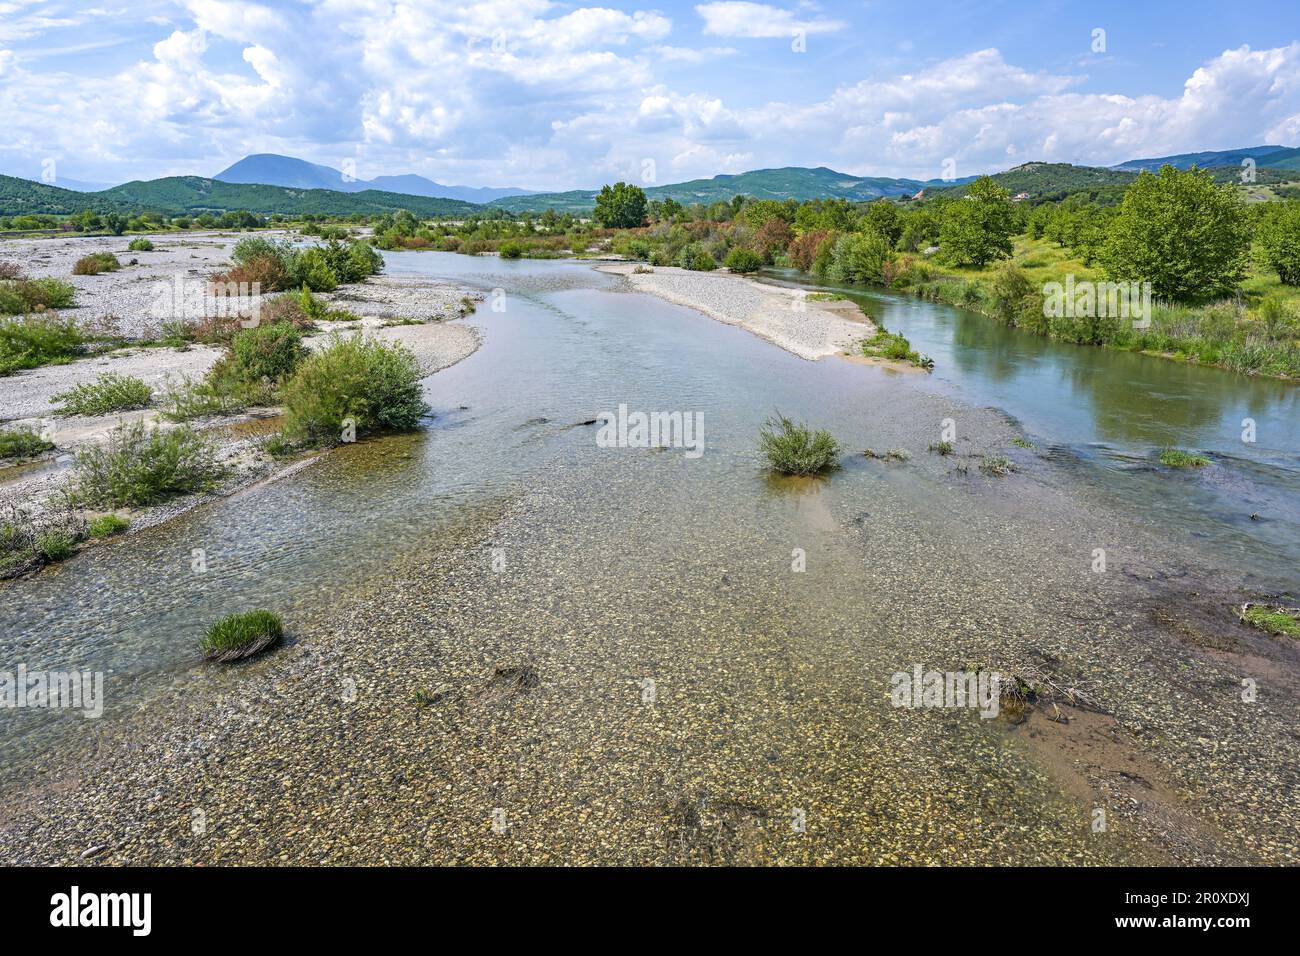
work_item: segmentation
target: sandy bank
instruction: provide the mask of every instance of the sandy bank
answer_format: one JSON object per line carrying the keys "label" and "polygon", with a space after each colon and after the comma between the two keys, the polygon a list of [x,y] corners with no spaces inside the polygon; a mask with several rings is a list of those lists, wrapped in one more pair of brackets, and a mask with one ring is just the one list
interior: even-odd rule
{"label": "sandy bank", "polygon": [[756,335],[802,358],[816,361],[826,356],[856,351],[858,342],[875,334],[876,327],[855,304],[847,300],[821,301],[811,299],[801,290],[788,290],[760,283],[752,279],[725,271],[700,272],[671,267],[655,267],[650,271],[637,272],[635,264],[606,264],[595,267],[601,271],[624,276],[635,289],[699,311],[719,321],[744,328]]}
{"label": "sandy bank", "polygon": [[[0,509],[18,508],[36,518],[62,500],[59,493],[71,478],[74,454],[82,448],[104,442],[121,421],[139,418],[166,425],[154,409],[98,416],[56,416],[55,396],[111,372],[143,379],[157,394],[170,382],[203,378],[223,353],[220,347],[196,344],[180,349],[152,346],[129,346],[61,365],[47,366],[0,377],[0,427],[28,427],[42,434],[57,447],[35,462],[0,463]],[[153,310],[159,281],[202,279],[228,264],[229,251],[240,235],[165,236],[151,236],[157,248],[154,253],[127,253],[125,239],[75,238],[13,242],[0,244],[0,260],[18,261],[31,276],[51,275],[73,281],[78,290],[77,307],[65,311],[85,324],[129,337],[146,338],[157,335],[159,319]],[[359,316],[355,322],[323,322],[305,341],[310,349],[324,348],[332,332],[365,335],[401,343],[411,350],[424,374],[428,376],[471,355],[482,343],[479,331],[465,323],[443,321],[464,315],[469,290],[417,276],[378,276],[320,297]],[[230,479],[212,495],[179,499],[130,514],[135,528],[156,524],[213,497],[228,494],[277,474],[287,466],[262,452],[259,436],[242,425],[256,418],[274,417],[278,408],[200,420],[194,424],[216,438],[219,459],[230,469]],[[69,276],[73,261],[91,251],[114,251],[124,263],[139,258],[138,264],[101,276]]]}

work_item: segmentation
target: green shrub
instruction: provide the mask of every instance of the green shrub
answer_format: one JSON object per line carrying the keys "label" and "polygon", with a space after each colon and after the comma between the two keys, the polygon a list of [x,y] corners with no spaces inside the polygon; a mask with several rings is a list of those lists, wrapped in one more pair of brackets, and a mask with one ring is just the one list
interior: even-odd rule
{"label": "green shrub", "polygon": [[524,248],[520,243],[512,240],[508,240],[500,244],[498,251],[501,258],[506,259],[519,259],[523,256]]}
{"label": "green shrub", "polygon": [[331,268],[325,251],[314,247],[297,252],[290,274],[294,287],[306,287],[313,292],[331,292],[338,286],[339,278]]}
{"label": "green shrub", "polygon": [[681,249],[678,258],[678,265],[682,268],[694,271],[711,271],[717,268],[716,260],[698,244],[688,244]]}
{"label": "green shrub", "polygon": [[874,231],[862,233],[852,233],[840,237],[831,249],[831,261],[826,274],[833,280],[838,282],[879,284],[883,282],[885,269],[893,260],[892,248],[886,239]]}
{"label": "green shrub", "polygon": [[340,283],[360,282],[369,276],[382,271],[383,261],[382,257],[374,248],[364,241],[357,241],[347,244],[332,238],[319,250],[330,270]]}
{"label": "green shrub", "polygon": [[74,303],[76,291],[72,284],[62,280],[51,278],[35,279],[17,279],[9,281],[0,281],[0,315],[20,315],[68,307]]}
{"label": "green shrub", "polygon": [[109,513],[96,518],[89,523],[88,530],[90,537],[97,539],[107,538],[125,531],[130,525],[130,521],[118,515]]}
{"label": "green shrub", "polygon": [[[382,273],[384,265],[383,256],[369,243],[362,241],[354,241],[347,248],[347,258],[350,264],[353,274],[361,278]],[[357,281],[355,278],[347,281]]]}
{"label": "green shrub", "polygon": [[35,543],[35,550],[49,562],[57,562],[65,559],[73,553],[77,542],[70,533],[62,529],[53,529],[38,536]]}
{"label": "green shrub", "polygon": [[183,320],[169,320],[162,323],[159,341],[161,345],[185,351],[195,338],[195,328]]}
{"label": "green shrub", "polygon": [[137,420],[116,427],[104,445],[85,449],[77,455],[77,473],[72,486],[74,500],[97,506],[146,506],[177,495],[201,491],[211,487],[224,473],[209,439],[186,425],[169,429],[148,427],[143,421]]}
{"label": "green shrub", "polygon": [[48,441],[29,428],[24,427],[12,429],[0,429],[0,460],[29,458],[55,448],[54,444]]}
{"label": "green shrub", "polygon": [[84,351],[86,339],[72,319],[63,319],[54,314],[29,316],[25,318],[0,319],[0,374],[8,374],[17,370],[34,368],[50,364],[62,364],[70,361]]}
{"label": "green shrub", "polygon": [[283,399],[286,410],[285,441],[314,445],[335,443],[342,440],[346,422],[350,421],[357,435],[376,429],[412,429],[429,409],[423,400],[420,380],[423,375],[413,354],[403,346],[357,335],[346,337],[334,334],[324,349],[309,356],[284,388]]}
{"label": "green shrub", "polygon": [[147,252],[155,250],[154,244],[147,238],[139,237],[130,241],[128,245],[128,250],[134,252]]}
{"label": "green shrub", "polygon": [[280,617],[272,612],[264,610],[256,610],[227,616],[210,627],[201,644],[202,654],[207,661],[229,662],[249,657],[268,649],[279,642],[283,635],[283,623]]}
{"label": "green shrub", "polygon": [[1272,342],[1291,340],[1296,336],[1296,317],[1286,296],[1278,292],[1274,292],[1263,299],[1258,307],[1257,314],[1265,329],[1265,333]]}
{"label": "green shrub", "polygon": [[105,252],[91,254],[81,258],[75,263],[72,271],[74,275],[97,275],[102,273],[115,271],[121,268],[121,263],[114,254]]}
{"label": "green shrub", "polygon": [[837,466],[842,448],[829,432],[822,430],[813,431],[804,424],[797,424],[790,419],[779,414],[767,420],[760,431],[759,444],[773,469],[782,473],[792,475],[807,475],[819,473]]}
{"label": "green shrub", "polygon": [[62,404],[55,413],[62,416],[77,415],[95,416],[148,407],[152,398],[152,388],[141,379],[111,372],[102,374],[92,383],[85,383],[74,386],[67,391],[52,396],[51,401]]}
{"label": "green shrub", "polygon": [[1027,313],[1036,310],[1041,312],[1042,306],[1041,297],[1024,271],[1008,262],[1000,266],[994,275],[989,294],[988,301],[996,317],[1013,326],[1019,326]]}
{"label": "green shrub", "polygon": [[183,375],[179,381],[168,378],[159,392],[157,403],[163,417],[172,422],[184,422],[206,417],[233,414],[247,407],[242,394],[235,394],[223,386],[218,386],[205,379],[196,381]]}
{"label": "green shrub", "polygon": [[244,265],[255,260],[268,258],[278,260],[288,272],[295,253],[293,246],[289,243],[272,240],[262,236],[249,236],[239,240],[232,249],[231,258],[236,265]]}
{"label": "green shrub", "polygon": [[763,267],[763,258],[757,253],[748,249],[738,247],[731,250],[727,255],[723,264],[731,271],[737,273],[754,273]]}
{"label": "green shrub", "polygon": [[295,370],[307,353],[301,331],[287,321],[242,330],[235,334],[228,350],[211,373],[210,381],[219,387],[223,385],[232,391],[241,386],[262,384],[274,386],[287,379]]}

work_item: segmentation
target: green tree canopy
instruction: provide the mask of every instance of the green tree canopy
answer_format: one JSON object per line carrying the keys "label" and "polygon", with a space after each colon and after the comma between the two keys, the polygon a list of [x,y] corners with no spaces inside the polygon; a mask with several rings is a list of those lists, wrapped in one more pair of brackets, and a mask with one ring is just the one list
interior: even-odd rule
{"label": "green tree canopy", "polygon": [[1245,275],[1249,253],[1250,225],[1246,208],[1233,185],[1216,186],[1210,173],[1193,168],[1183,172],[1167,165],[1156,174],[1144,170],[1129,187],[1099,257],[1111,280],[1150,282],[1155,296],[1176,301],[1203,301],[1232,293]]}
{"label": "green tree canopy", "polygon": [[1017,219],[1009,192],[985,175],[971,185],[965,197],[948,203],[943,210],[939,236],[940,254],[946,262],[957,265],[971,265],[981,268],[994,260],[1009,257],[1013,250],[1012,236],[1016,233]]}
{"label": "green tree canopy", "polygon": [[600,191],[597,197],[593,215],[594,220],[605,228],[634,228],[644,225],[647,211],[647,200],[644,191],[638,187],[620,181],[612,186],[606,184]]}
{"label": "green tree canopy", "polygon": [[1257,233],[1263,265],[1277,272],[1282,283],[1291,286],[1300,285],[1300,202],[1289,200],[1265,211]]}

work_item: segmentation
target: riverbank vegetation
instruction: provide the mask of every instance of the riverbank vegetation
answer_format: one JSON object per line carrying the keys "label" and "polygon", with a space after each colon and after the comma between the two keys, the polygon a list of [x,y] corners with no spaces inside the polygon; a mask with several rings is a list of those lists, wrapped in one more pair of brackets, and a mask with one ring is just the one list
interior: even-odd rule
{"label": "riverbank vegetation", "polygon": [[210,438],[188,426],[156,427],[138,420],[122,423],[111,432],[106,443],[89,447],[77,453],[75,477],[69,489],[69,500],[78,505],[117,507],[152,505],[172,497],[203,491],[213,487],[226,471],[217,461],[215,446]]}
{"label": "riverbank vegetation", "polygon": [[28,427],[0,429],[0,461],[11,461],[31,458],[53,449],[55,445]]}
{"label": "riverbank vegetation", "polygon": [[214,274],[211,278],[214,283],[256,286],[262,292],[279,292],[291,289],[305,289],[311,292],[331,292],[341,284],[359,282],[382,271],[382,257],[369,243],[358,241],[345,243],[335,238],[328,239],[323,245],[298,248],[291,243],[258,236],[251,236],[236,242],[231,255],[233,267],[225,272]]}
{"label": "riverbank vegetation", "polygon": [[[214,280],[259,282],[263,290],[327,290],[378,271],[378,249],[497,253],[510,258],[616,257],[700,271],[723,267],[744,274],[766,267],[799,269],[829,283],[879,286],[972,310],[1026,332],[1067,342],[1143,352],[1258,375],[1300,378],[1300,199],[1246,203],[1242,187],[1217,172],[1166,168],[1102,188],[1063,188],[1038,201],[1010,193],[989,176],[955,188],[878,201],[753,199],[743,196],[688,206],[671,199],[649,201],[639,187],[617,182],[598,193],[590,219],[552,209],[511,215],[492,208],[454,220],[427,220],[406,209],[327,222],[323,216],[299,216],[298,229],[325,242],[305,250],[257,235],[240,242],[231,269]],[[1151,283],[1150,314],[1133,317],[1092,288],[1074,293],[1086,283]],[[211,216],[148,220],[164,228],[218,226],[224,223]],[[33,302],[15,303],[9,290],[11,314],[32,312]],[[254,219],[243,226],[288,225],[287,219]],[[374,229],[369,243],[354,236],[360,224]],[[1055,284],[1072,290],[1065,309]],[[4,310],[7,280],[0,279],[0,310]]]}
{"label": "riverbank vegetation", "polygon": [[140,378],[109,372],[100,375],[94,382],[75,385],[67,391],[53,395],[51,401],[58,404],[55,414],[62,416],[82,415],[87,416],[105,415],[117,412],[146,408],[152,400],[152,389]]}
{"label": "riverbank vegetation", "polygon": [[1300,609],[1279,607],[1262,604],[1246,604],[1241,608],[1240,615],[1242,621],[1274,636],[1300,638]]}
{"label": "riverbank vegetation", "polygon": [[87,538],[86,522],[70,510],[48,515],[38,521],[23,509],[12,507],[0,522],[0,579],[12,578],[65,559],[74,552],[78,544]]}
{"label": "riverbank vegetation", "polygon": [[95,518],[89,522],[87,527],[89,536],[94,539],[103,539],[125,532],[130,526],[130,520],[113,513],[108,513]]}
{"label": "riverbank vegetation", "polygon": [[[832,283],[881,286],[976,311],[1026,332],[1069,342],[1138,351],[1253,374],[1300,378],[1300,200],[1245,204],[1238,187],[1204,171],[1165,168],[1109,190],[1080,190],[1037,204],[1012,196],[990,177],[928,196],[857,203],[834,199],[801,201],[746,198],[689,207],[670,200],[641,203],[633,186],[614,184],[591,223],[549,210],[539,215],[426,224],[401,214],[379,220],[376,243],[382,248],[433,249],[477,254],[505,249],[511,257],[612,256],[701,271],[724,267],[748,273],[762,266],[799,269]],[[1117,306],[1102,283],[1132,284],[1133,299]],[[1129,314],[1145,308],[1137,290],[1150,283],[1150,314]],[[1072,299],[1063,305],[1056,284]]]}
{"label": "riverbank vegetation", "polygon": [[310,355],[284,387],[282,397],[286,419],[283,431],[270,445],[271,452],[281,454],[309,447],[324,447],[353,440],[375,430],[413,430],[428,411],[419,382],[423,375],[412,351],[401,345],[359,335],[344,336],[335,333],[324,348]]}

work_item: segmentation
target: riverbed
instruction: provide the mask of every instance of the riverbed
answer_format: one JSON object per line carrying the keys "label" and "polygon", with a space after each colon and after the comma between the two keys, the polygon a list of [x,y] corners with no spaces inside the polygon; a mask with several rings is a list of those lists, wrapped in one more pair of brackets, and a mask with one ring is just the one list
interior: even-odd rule
{"label": "riverbed", "polygon": [[[1229,422],[1242,404],[1266,422],[1258,449],[1208,445],[1175,419],[1148,433],[1115,419],[1181,405],[1204,389],[1190,379],[1185,394],[1138,364],[1112,406],[1074,407],[1101,372],[1045,343],[984,342],[954,309],[884,297],[866,309],[937,360],[930,378],[828,358],[813,363],[577,263],[390,252],[389,274],[419,273],[480,289],[480,351],[425,381],[435,417],[427,431],[342,447],[311,468],[119,541],[3,591],[3,660],[106,671],[105,718],[17,711],[0,715],[5,754],[0,859],[14,861],[187,862],[1051,863],[1297,861],[1296,648],[1236,624],[1231,603],[1243,593],[1296,586],[1285,534],[1216,518],[1216,505],[1269,471],[1270,521],[1295,523],[1293,432],[1269,432],[1293,399],[1222,387],[1214,419]],[[1037,707],[1024,721],[962,709],[895,708],[890,680],[915,668],[1039,674],[1080,691],[1086,707]],[[824,481],[775,480],[762,469],[754,442],[761,422],[776,410],[830,429],[850,449],[841,470]],[[198,636],[217,615],[258,605],[285,615],[291,645],[255,663],[220,672],[196,665]],[[701,415],[706,452],[696,460],[680,448],[600,447],[589,421],[622,406]],[[1221,451],[1214,476],[1161,473],[1144,456],[1157,441]],[[956,456],[930,454],[945,418],[957,425]],[[984,455],[1007,456],[1016,470],[1003,479],[979,473]],[[868,459],[862,449],[905,449],[906,458]],[[1264,690],[1252,704],[1241,699],[1243,676]]]}

